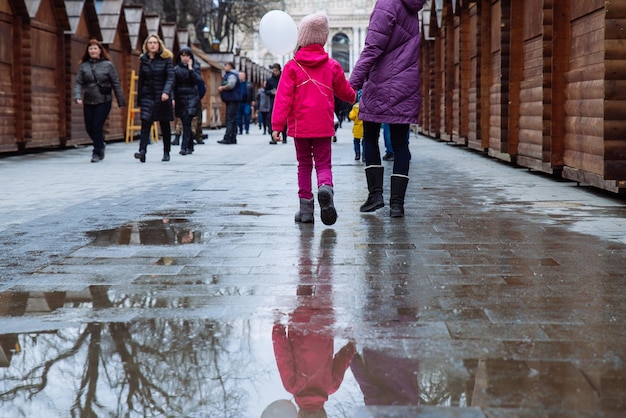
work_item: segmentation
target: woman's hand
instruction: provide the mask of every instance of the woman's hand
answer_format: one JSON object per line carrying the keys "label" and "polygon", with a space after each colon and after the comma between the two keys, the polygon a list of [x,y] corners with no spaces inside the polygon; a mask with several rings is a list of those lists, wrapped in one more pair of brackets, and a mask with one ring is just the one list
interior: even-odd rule
{"label": "woman's hand", "polygon": [[82,99],[76,99],[75,102],[77,104],[82,105],[83,103]]}
{"label": "woman's hand", "polygon": [[281,132],[279,131],[273,131],[272,134],[272,138],[277,142],[282,142],[281,137]]}
{"label": "woman's hand", "polygon": [[162,93],[161,100],[163,102],[165,102],[169,100],[169,95],[166,93]]}

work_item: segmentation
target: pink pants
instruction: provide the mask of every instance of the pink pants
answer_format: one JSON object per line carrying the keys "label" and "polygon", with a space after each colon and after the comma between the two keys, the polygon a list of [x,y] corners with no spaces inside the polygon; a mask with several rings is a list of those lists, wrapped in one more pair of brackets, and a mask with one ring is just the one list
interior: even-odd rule
{"label": "pink pants", "polygon": [[298,165],[298,185],[299,189],[298,194],[299,198],[309,199],[313,198],[312,187],[312,177],[313,165],[315,164],[318,188],[323,185],[328,185],[333,186],[332,178],[331,147],[331,137],[323,138],[296,138],[294,140]]}

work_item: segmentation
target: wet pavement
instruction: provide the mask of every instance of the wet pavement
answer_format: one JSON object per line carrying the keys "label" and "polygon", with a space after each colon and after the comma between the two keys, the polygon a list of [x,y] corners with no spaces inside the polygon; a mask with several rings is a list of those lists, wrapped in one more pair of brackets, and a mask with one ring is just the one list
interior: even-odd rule
{"label": "wet pavement", "polygon": [[[413,135],[411,142],[412,160],[405,219],[389,218],[388,207],[367,215],[357,212],[367,193],[362,162],[354,161],[350,123],[338,131],[333,158],[338,222],[330,227],[321,224],[317,207],[315,225],[298,225],[292,220],[297,207],[294,143],[272,145],[255,127],[235,145],[216,145],[222,131],[208,131],[210,139],[190,156],[172,155],[172,162],[161,163],[160,143],[150,146],[145,165],[132,159],[137,144],[109,143],[105,161],[91,165],[88,147],[0,159],[0,247],[2,251],[0,291],[0,417],[162,416],[167,417],[295,417],[295,409],[323,409],[328,417],[624,417],[626,401],[626,199],[509,165],[469,150]],[[386,175],[391,173],[391,162],[385,162]]]}

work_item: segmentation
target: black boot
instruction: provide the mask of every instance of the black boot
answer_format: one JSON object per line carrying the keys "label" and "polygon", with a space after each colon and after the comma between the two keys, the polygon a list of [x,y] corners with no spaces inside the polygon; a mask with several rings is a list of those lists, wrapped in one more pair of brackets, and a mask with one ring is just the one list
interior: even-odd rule
{"label": "black boot", "polygon": [[384,207],[384,203],[382,191],[383,187],[383,181],[384,167],[379,165],[365,167],[365,170],[369,193],[367,200],[360,208],[360,212],[372,212],[380,208]]}
{"label": "black boot", "polygon": [[141,161],[139,162],[145,163],[146,159],[146,151],[144,150],[139,150],[141,151],[137,152],[134,154],[134,158],[138,159]]}
{"label": "black boot", "polygon": [[174,141],[172,141],[171,145],[179,145],[180,143],[180,136],[181,136],[180,134],[176,134],[175,137]]}
{"label": "black boot", "polygon": [[404,203],[405,195],[409,179],[409,177],[403,175],[397,174],[392,174],[391,179],[390,208],[390,217],[404,217]]}
{"label": "black boot", "polygon": [[168,151],[164,151],[164,154],[162,160],[163,161],[165,162],[170,161],[170,153]]}

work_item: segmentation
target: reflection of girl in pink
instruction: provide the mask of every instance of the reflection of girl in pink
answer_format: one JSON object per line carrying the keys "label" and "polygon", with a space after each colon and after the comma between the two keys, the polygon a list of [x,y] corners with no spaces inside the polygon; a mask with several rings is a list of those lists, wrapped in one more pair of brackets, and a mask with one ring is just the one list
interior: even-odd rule
{"label": "reflection of girl in pink", "polygon": [[332,327],[335,321],[332,303],[332,255],[335,238],[333,230],[326,230],[322,233],[319,258],[316,267],[310,258],[312,230],[302,234],[299,262],[300,283],[297,289],[297,307],[290,314],[287,326],[278,323],[273,326],[272,335],[275,357],[284,388],[293,395],[296,403],[299,407],[298,418],[323,418],[327,416],[323,406],[330,396],[338,390],[355,352],[355,344],[351,341],[334,354],[334,342]]}
{"label": "reflection of girl in pink", "polygon": [[[298,417],[326,417],[324,405],[330,395],[338,390],[355,352],[355,345],[350,341],[334,356],[333,336],[325,332],[318,332],[308,329],[307,326],[318,327],[307,322],[304,326],[291,326],[287,329],[283,324],[276,324],[273,328],[272,337],[277,364],[283,385],[287,391],[294,395],[295,402],[300,408]],[[299,320],[311,319],[314,323],[317,315],[312,309],[300,307],[292,313],[292,319]]]}

